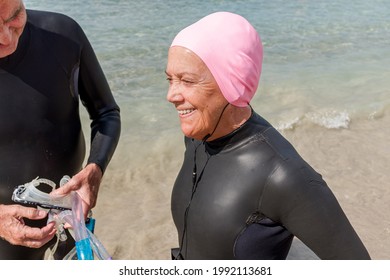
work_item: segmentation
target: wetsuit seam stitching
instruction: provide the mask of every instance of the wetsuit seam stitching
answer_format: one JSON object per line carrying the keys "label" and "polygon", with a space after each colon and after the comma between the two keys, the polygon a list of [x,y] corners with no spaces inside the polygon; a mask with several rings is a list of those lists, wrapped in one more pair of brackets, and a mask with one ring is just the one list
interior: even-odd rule
{"label": "wetsuit seam stitching", "polygon": [[[263,190],[260,195],[258,202],[258,209],[260,213],[261,213],[268,218],[269,218],[269,214],[268,216],[263,210],[263,203],[264,195],[269,187],[271,178],[280,167],[281,166],[276,166],[272,171],[268,177],[267,178],[266,182],[265,182]],[[273,220],[272,218],[271,220]]]}

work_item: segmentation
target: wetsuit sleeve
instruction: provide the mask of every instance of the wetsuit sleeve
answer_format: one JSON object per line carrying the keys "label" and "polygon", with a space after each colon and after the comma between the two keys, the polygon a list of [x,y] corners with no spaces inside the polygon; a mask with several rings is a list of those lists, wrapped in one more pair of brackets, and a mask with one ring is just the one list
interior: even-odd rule
{"label": "wetsuit sleeve", "polygon": [[317,173],[308,165],[301,162],[297,164],[291,160],[287,160],[276,167],[267,185],[262,198],[263,211],[272,219],[281,223],[293,234],[303,242],[322,259],[369,259],[370,257],[366,249],[344,213],[334,195],[318,173]]}
{"label": "wetsuit sleeve", "polygon": [[121,127],[120,112],[119,108],[115,101],[104,74],[90,43],[80,28],[80,37],[83,38],[79,71],[78,87],[80,98],[83,104],[87,109],[90,117],[92,121],[91,126],[91,148],[88,163],[96,163],[104,172],[116,148],[119,139]]}

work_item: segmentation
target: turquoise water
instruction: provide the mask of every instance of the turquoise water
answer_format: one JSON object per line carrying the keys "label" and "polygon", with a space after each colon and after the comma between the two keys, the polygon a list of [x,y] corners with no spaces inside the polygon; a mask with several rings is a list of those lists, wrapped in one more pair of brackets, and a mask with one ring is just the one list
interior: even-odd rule
{"label": "turquoise water", "polygon": [[177,32],[194,21],[212,12],[222,10],[239,13],[248,19],[258,31],[264,43],[264,66],[259,88],[251,106],[280,129],[289,129],[298,125],[315,124],[328,128],[347,128],[351,121],[380,118],[390,106],[390,22],[388,16],[390,12],[390,1],[379,0],[369,1],[283,1],[279,0],[269,1],[190,1],[186,0],[164,1],[131,1],[127,0],[107,1],[91,0],[87,1],[25,0],[26,8],[50,10],[68,14],[78,21],[87,34],[100,60],[115,96],[122,109],[124,124],[133,127],[137,135],[137,140],[149,137],[157,131],[178,130],[177,114],[165,99],[167,84],[164,73],[168,46]]}

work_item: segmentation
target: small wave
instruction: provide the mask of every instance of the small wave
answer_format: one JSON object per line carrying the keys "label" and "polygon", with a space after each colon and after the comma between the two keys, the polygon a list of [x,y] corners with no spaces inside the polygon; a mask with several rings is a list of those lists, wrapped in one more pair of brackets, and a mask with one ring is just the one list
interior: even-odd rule
{"label": "small wave", "polygon": [[338,129],[343,128],[347,129],[348,128],[351,121],[351,119],[348,113],[344,111],[340,112],[335,110],[324,110],[326,111],[312,112],[306,113],[304,117],[315,124],[331,129]]}
{"label": "small wave", "polygon": [[345,111],[339,111],[331,109],[327,109],[329,110],[324,110],[313,112],[305,113],[302,117],[298,117],[292,118],[286,121],[279,121],[275,126],[276,129],[281,131],[288,130],[294,130],[296,127],[304,125],[313,124],[318,125],[325,128],[332,129],[348,129],[351,121],[350,115]]}
{"label": "small wave", "polygon": [[278,130],[284,131],[285,130],[292,130],[300,123],[300,119],[301,118],[297,117],[293,119],[285,122],[280,121],[280,122],[275,125],[275,128]]}

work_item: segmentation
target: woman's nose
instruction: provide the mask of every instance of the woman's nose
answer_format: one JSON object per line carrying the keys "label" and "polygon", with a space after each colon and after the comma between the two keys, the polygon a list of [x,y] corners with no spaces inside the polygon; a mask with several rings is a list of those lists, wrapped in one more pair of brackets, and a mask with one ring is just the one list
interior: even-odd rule
{"label": "woman's nose", "polygon": [[170,83],[170,84],[167,95],[167,100],[172,103],[179,102],[183,100],[183,96],[182,96],[180,88],[180,84],[178,83]]}

